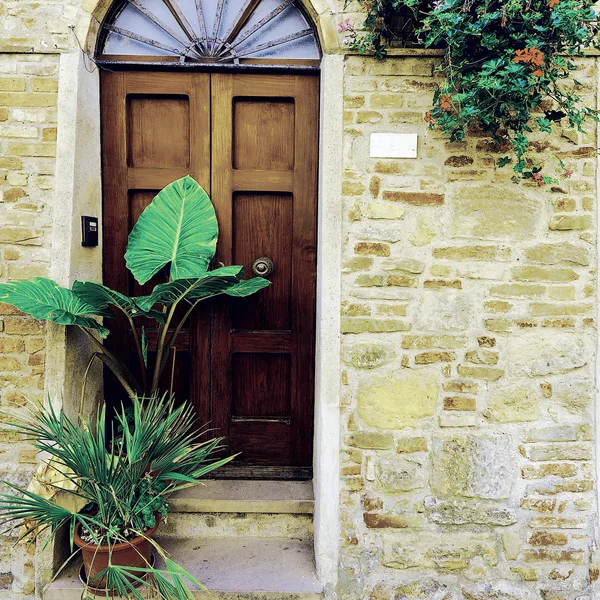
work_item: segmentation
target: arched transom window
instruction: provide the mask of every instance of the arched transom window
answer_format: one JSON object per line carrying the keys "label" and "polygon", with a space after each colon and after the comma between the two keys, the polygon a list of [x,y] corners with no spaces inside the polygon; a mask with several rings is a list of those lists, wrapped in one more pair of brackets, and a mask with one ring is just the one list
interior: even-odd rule
{"label": "arched transom window", "polygon": [[174,63],[187,66],[201,63],[214,65],[305,66],[316,66],[321,56],[315,29],[303,11],[294,0],[118,0],[101,25],[97,54],[98,61],[106,63],[117,62]]}

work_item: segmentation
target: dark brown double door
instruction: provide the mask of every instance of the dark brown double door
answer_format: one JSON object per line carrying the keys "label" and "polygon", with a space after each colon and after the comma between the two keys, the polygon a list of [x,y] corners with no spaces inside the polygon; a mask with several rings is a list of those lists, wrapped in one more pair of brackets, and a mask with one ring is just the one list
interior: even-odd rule
{"label": "dark brown double door", "polygon": [[[318,145],[318,78],[313,75],[280,75],[122,71],[102,73],[103,206],[104,283],[130,296],[147,294],[152,285],[139,286],[127,272],[123,258],[129,230],[159,189],[188,173],[208,191],[215,206],[220,230],[216,262],[244,265],[248,277],[257,258],[268,257],[273,261],[272,286],[244,300],[217,299],[203,305],[180,336],[163,386],[192,401],[198,411],[199,425],[207,423],[226,439],[229,452],[242,452],[228,473],[233,476],[308,477],[312,460],[316,245],[316,188]],[[113,347],[125,354],[130,346],[124,326],[109,337]],[[147,331],[151,344],[154,332]]]}

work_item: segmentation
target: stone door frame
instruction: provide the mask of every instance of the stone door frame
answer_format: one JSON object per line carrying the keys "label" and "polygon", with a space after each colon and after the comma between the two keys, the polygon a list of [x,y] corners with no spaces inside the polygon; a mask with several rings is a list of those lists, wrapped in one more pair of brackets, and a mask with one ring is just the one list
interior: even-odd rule
{"label": "stone door frame", "polygon": [[[314,488],[315,498],[314,528],[317,574],[326,589],[333,590],[337,581],[339,546],[339,464],[340,442],[340,313],[341,289],[342,211],[341,184],[342,177],[343,91],[344,55],[328,47],[325,38],[330,42],[335,36],[334,15],[326,14],[327,32],[324,32],[323,18],[319,27],[324,54],[321,65],[319,167],[318,189],[317,316],[315,382]],[[57,159],[50,276],[62,285],[70,285],[77,279],[102,281],[102,246],[82,249],[80,217],[84,215],[102,216],[100,121],[100,96],[98,71],[81,51],[61,54],[59,78]],[[46,389],[53,400],[71,415],[77,410],[81,377],[87,365],[84,357],[90,355],[86,340],[73,329],[49,324]],[[39,590],[49,579],[56,549],[37,552],[36,581]],[[102,399],[102,373],[99,366],[91,373],[86,410],[91,412]],[[93,21],[87,19],[91,38],[95,37]],[[107,1],[99,0],[106,10]]]}

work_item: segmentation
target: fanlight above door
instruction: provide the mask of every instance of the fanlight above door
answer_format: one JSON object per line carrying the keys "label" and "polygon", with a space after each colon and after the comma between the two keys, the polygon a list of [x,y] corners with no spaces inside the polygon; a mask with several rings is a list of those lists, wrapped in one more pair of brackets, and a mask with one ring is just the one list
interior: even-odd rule
{"label": "fanlight above door", "polygon": [[270,65],[307,66],[319,64],[320,51],[314,27],[294,0],[120,0],[109,13],[102,25],[98,43],[97,59],[101,62],[177,63],[186,66],[200,63],[218,65]]}

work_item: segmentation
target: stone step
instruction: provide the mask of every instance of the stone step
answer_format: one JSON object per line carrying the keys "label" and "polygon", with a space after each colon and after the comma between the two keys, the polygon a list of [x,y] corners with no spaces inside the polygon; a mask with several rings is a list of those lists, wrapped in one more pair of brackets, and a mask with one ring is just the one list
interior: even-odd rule
{"label": "stone step", "polygon": [[[207,588],[210,592],[194,589],[193,594],[195,599],[232,600],[322,600],[322,587],[316,578],[312,541],[300,539],[273,539],[255,538],[211,539],[201,540],[195,539],[177,540],[160,538],[159,540],[175,561],[179,563]],[[76,560],[65,573],[51,584],[44,594],[44,600],[80,600],[83,587],[78,577],[80,560]]]}
{"label": "stone step", "polygon": [[306,514],[236,513],[179,513],[175,512],[169,514],[165,522],[161,523],[160,530],[161,536],[166,538],[181,539],[190,538],[199,539],[252,537],[273,538],[294,538],[313,539],[313,522],[312,515]]}
{"label": "stone step", "polygon": [[311,539],[313,535],[313,513],[314,503],[311,482],[270,481],[207,480],[204,485],[180,491],[171,498],[171,512],[160,528],[161,536],[168,538],[183,539],[187,538],[200,539],[249,537],[276,538],[294,538]]}
{"label": "stone step", "polygon": [[171,512],[188,513],[258,513],[281,514],[313,514],[314,507],[313,484],[309,481],[236,480],[205,480],[202,485],[191,488],[178,492],[171,497]]}

